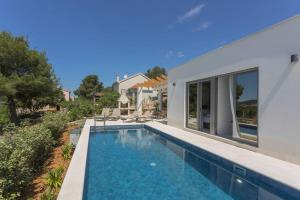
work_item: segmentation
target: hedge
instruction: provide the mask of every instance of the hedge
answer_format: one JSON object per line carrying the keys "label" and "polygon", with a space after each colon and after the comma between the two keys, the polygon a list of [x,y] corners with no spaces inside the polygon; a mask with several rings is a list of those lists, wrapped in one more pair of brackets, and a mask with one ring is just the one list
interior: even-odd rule
{"label": "hedge", "polygon": [[63,113],[51,113],[45,115],[43,118],[43,122],[37,125],[31,126],[26,126],[15,128],[11,131],[5,132],[3,137],[0,141],[0,199],[20,199],[24,193],[25,190],[32,181],[36,173],[40,170],[57,140],[67,121],[67,119]]}

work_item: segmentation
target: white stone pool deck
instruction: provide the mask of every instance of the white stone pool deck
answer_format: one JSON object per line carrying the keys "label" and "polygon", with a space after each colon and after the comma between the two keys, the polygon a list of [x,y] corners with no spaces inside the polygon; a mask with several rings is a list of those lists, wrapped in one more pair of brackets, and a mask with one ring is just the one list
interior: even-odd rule
{"label": "white stone pool deck", "polygon": [[[199,147],[209,152],[213,153],[229,160],[242,166],[246,166],[247,168],[269,177],[277,181],[285,184],[293,188],[300,190],[300,166],[295,164],[284,161],[238,147],[219,141],[196,134],[183,130],[156,122],[146,122],[147,125],[182,140]],[[83,196],[84,180],[88,145],[90,126],[94,126],[94,119],[88,119],[84,126],[78,143],[65,178],[58,197],[59,200],[81,200]],[[138,123],[124,123],[121,121],[108,121],[105,125],[133,125]],[[104,122],[97,122],[96,126],[102,126]]]}

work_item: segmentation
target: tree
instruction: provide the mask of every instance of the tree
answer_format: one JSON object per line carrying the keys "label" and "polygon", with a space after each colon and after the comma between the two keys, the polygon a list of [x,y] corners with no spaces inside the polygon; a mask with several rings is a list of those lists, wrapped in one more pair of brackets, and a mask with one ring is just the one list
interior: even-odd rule
{"label": "tree", "polygon": [[6,125],[9,124],[10,120],[9,122],[9,114],[7,106],[2,102],[1,97],[0,100],[0,136],[2,132],[2,128]]}
{"label": "tree", "polygon": [[237,83],[236,92],[236,99],[239,100],[243,93],[244,89],[244,87],[242,85],[238,84]]}
{"label": "tree", "polygon": [[74,94],[80,97],[85,99],[92,100],[95,93],[100,92],[102,91],[103,87],[103,86],[102,82],[99,82],[98,77],[97,75],[87,75],[82,81],[82,82],[77,90],[74,91]]}
{"label": "tree", "polygon": [[162,75],[167,75],[165,68],[157,66],[154,67],[149,69],[148,69],[146,73],[144,74],[151,79],[155,78]]}
{"label": "tree", "polygon": [[99,102],[102,108],[103,107],[114,108],[118,106],[118,100],[120,96],[121,95],[117,92],[112,91],[108,89],[107,89],[106,93],[105,91],[103,96],[99,101]]}
{"label": "tree", "polygon": [[23,36],[16,37],[6,32],[0,32],[0,96],[5,96],[7,101],[11,122],[17,124],[19,120],[16,111],[17,105],[23,108],[27,108],[31,110],[35,107],[41,107],[59,100],[61,96],[60,90],[57,79],[53,71],[52,67],[48,62],[47,58],[44,52],[38,52],[37,50],[31,49],[27,40]]}
{"label": "tree", "polygon": [[105,87],[102,92],[105,93],[109,92],[113,92],[113,87]]}

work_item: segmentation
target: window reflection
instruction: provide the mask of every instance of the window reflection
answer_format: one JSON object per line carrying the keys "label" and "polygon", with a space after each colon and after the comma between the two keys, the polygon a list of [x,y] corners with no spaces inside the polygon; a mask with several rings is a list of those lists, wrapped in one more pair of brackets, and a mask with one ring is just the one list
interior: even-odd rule
{"label": "window reflection", "polygon": [[257,105],[258,101],[258,74],[257,70],[255,71],[248,72],[237,74],[235,75],[236,85],[236,114],[238,126],[239,133],[241,138],[253,141],[257,141],[257,113],[258,109]]}
{"label": "window reflection", "polygon": [[210,133],[211,109],[211,85],[210,81],[207,81],[202,83],[202,98],[201,113],[202,127],[202,131],[209,133]]}
{"label": "window reflection", "polygon": [[198,125],[197,114],[197,83],[192,83],[188,85],[188,112],[187,127],[193,129],[197,129]]}

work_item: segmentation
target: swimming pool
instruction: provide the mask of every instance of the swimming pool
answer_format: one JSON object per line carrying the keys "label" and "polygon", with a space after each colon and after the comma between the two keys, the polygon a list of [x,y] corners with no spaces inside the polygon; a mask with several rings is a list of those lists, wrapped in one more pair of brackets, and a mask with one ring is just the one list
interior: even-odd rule
{"label": "swimming pool", "polygon": [[84,199],[88,200],[103,199],[188,199],[225,199],[251,200],[254,199],[299,199],[300,195],[298,191],[270,179],[215,155],[179,140],[145,125],[138,126],[127,126],[97,127],[96,130],[90,133],[86,171],[85,178]]}

